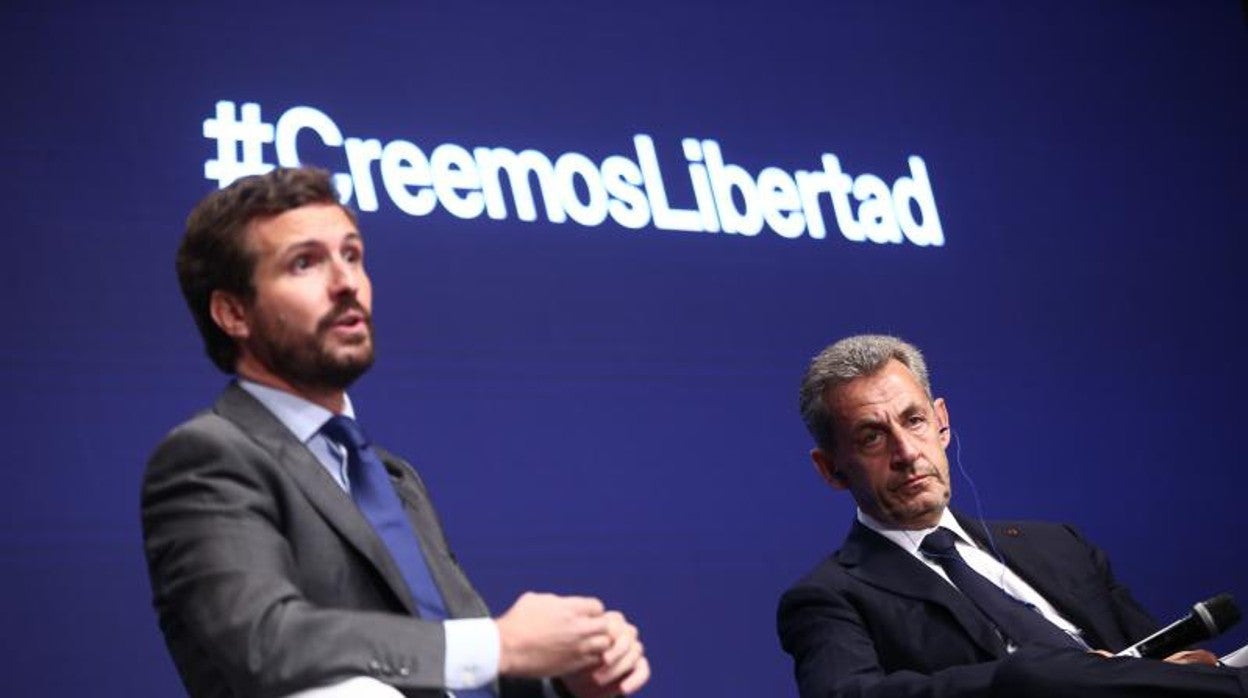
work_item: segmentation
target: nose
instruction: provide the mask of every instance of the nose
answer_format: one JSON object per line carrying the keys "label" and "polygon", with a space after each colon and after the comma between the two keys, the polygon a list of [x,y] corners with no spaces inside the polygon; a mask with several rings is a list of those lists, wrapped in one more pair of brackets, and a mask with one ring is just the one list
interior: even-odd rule
{"label": "nose", "polygon": [[349,295],[355,295],[359,288],[362,271],[358,264],[351,263],[339,256],[334,258],[330,266],[329,290],[332,296]]}
{"label": "nose", "polygon": [[919,436],[900,428],[894,428],[890,436],[893,443],[892,464],[899,469],[909,468],[922,454]]}

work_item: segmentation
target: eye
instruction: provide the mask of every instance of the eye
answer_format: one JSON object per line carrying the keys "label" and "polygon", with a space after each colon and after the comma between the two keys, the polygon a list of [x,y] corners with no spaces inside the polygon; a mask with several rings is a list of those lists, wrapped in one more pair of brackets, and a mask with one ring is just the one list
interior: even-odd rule
{"label": "eye", "polygon": [[926,415],[920,414],[914,414],[907,418],[907,424],[912,429],[921,429],[925,427],[928,421]]}
{"label": "eye", "polygon": [[301,251],[289,260],[288,267],[291,273],[300,273],[308,271],[320,263],[323,255],[313,250]]}
{"label": "eye", "polygon": [[883,443],[883,434],[877,430],[869,430],[861,433],[857,440],[858,447],[863,450],[869,450],[877,447]]}
{"label": "eye", "polygon": [[364,256],[363,249],[358,247],[349,247],[343,251],[342,255],[344,260],[350,263],[358,263],[362,262]]}

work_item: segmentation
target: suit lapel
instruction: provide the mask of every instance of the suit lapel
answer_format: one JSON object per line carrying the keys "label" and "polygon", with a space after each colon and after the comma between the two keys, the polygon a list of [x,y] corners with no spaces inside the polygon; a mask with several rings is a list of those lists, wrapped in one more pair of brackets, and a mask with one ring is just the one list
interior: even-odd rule
{"label": "suit lapel", "polygon": [[213,411],[235,424],[271,455],[274,460],[297,484],[308,500],[335,530],[374,566],[410,614],[417,615],[416,607],[401,573],[382,542],[346,492],[342,490],[312,453],[266,408],[237,384],[230,384],[217,402]]}
{"label": "suit lapel", "polygon": [[450,550],[435,511],[430,501],[422,481],[410,464],[380,448],[375,448],[385,465],[410,521],[413,525],[430,571],[441,593],[450,617],[454,618],[488,616],[489,612],[484,603],[460,569]]}
{"label": "suit lapel", "polygon": [[838,561],[845,567],[847,572],[866,583],[900,595],[943,607],[974,641],[988,654],[999,657],[1005,656],[1006,648],[1000,637],[992,626],[963,594],[916,558],[884,537],[855,521],[845,544],[837,554]]}
{"label": "suit lapel", "polygon": [[1046,547],[1042,541],[1034,540],[1026,526],[987,521],[987,527],[979,522],[958,516],[958,520],[985,550],[997,552],[1009,568],[1030,585],[1070,621],[1086,633],[1088,644],[1102,648],[1116,645],[1121,635],[1113,618],[1104,616],[1101,610],[1086,603],[1075,593],[1076,587],[1070,575],[1051,554],[1045,554]]}

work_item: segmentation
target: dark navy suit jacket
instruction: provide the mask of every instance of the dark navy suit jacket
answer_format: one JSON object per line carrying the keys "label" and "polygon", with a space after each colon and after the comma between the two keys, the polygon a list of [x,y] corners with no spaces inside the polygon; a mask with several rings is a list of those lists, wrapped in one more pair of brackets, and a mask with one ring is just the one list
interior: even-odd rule
{"label": "dark navy suit jacket", "polygon": [[[923,563],[881,535],[855,521],[843,547],[783,594],[778,611],[778,629],[783,648],[794,657],[796,678],[802,698],[989,696],[994,672],[1007,651],[997,632],[962,594]],[[1094,648],[1116,651],[1153,632],[1158,626],[1113,576],[1106,556],[1070,526],[1039,522],[987,522],[987,529],[977,522],[957,517],[968,533],[984,546],[988,530],[1003,561],[1084,632],[1084,639]]]}

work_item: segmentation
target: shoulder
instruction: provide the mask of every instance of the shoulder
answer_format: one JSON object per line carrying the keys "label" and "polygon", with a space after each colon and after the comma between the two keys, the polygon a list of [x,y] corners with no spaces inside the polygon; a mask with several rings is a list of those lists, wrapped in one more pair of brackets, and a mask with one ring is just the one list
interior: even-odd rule
{"label": "shoulder", "polygon": [[836,563],[834,555],[826,558],[817,566],[790,586],[781,594],[776,607],[777,628],[782,638],[806,625],[814,619],[823,615],[827,608],[848,608],[852,580],[840,565]]}
{"label": "shoulder", "polygon": [[1067,567],[1089,564],[1098,569],[1107,566],[1108,561],[1103,551],[1085,537],[1077,527],[1067,523],[1027,520],[1006,520],[1002,521],[970,522],[976,527],[974,535],[979,538],[981,544],[1003,556],[1013,564],[1020,564],[1029,561],[1042,561]]}
{"label": "shoulder", "polygon": [[173,428],[156,446],[147,462],[143,479],[144,500],[159,491],[182,492],[189,487],[203,486],[210,482],[238,485],[258,486],[259,482],[270,480],[276,475],[278,458],[271,445],[267,449],[249,429],[237,420],[223,416],[218,410],[205,410]]}
{"label": "shoulder", "polygon": [[273,451],[265,447],[236,422],[210,411],[204,411],[172,429],[155,448],[146,465],[140,487],[140,509],[145,535],[150,538],[157,529],[182,535],[168,524],[180,525],[191,516],[223,515],[233,517],[243,512],[274,519],[279,499],[275,493],[291,489],[290,481]]}
{"label": "shoulder", "polygon": [[845,585],[852,579],[846,572],[846,568],[838,558],[840,551],[838,550],[822,559],[789,587],[790,591],[806,587],[827,588],[836,588]]}
{"label": "shoulder", "polygon": [[884,537],[854,521],[850,527],[840,549],[828,555],[794,583],[784,595],[785,599],[804,596],[813,593],[820,595],[843,593],[862,586],[861,582],[850,570],[894,553],[893,544]]}
{"label": "shoulder", "polygon": [[787,588],[780,597],[777,610],[779,618],[793,617],[804,613],[813,606],[821,606],[846,603],[849,598],[856,595],[855,590],[862,584],[849,573],[839,556],[842,552],[838,550],[824,558]]}
{"label": "shoulder", "polygon": [[1068,523],[1024,519],[1008,520],[990,520],[982,521],[959,516],[958,520],[971,535],[992,544],[1027,543],[1035,544],[1091,546],[1076,526]]}
{"label": "shoulder", "polygon": [[149,462],[149,466],[183,459],[207,452],[217,452],[239,447],[251,441],[249,435],[237,424],[210,410],[204,410],[170,430],[156,446]]}

